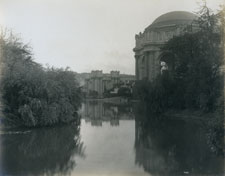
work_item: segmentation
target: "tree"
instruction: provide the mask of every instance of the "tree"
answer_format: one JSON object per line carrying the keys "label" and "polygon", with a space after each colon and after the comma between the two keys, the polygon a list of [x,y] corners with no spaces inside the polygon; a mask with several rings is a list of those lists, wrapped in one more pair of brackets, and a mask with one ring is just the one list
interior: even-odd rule
{"label": "tree", "polygon": [[18,126],[27,126],[31,127],[36,126],[47,126],[59,123],[67,123],[78,119],[77,111],[81,104],[81,92],[74,73],[66,69],[44,68],[33,60],[31,49],[28,45],[24,45],[18,38],[13,35],[1,38],[1,44],[2,56],[4,67],[2,76],[1,87],[2,96],[4,108],[3,111],[5,115],[5,121]]}
{"label": "tree", "polygon": [[170,108],[175,109],[190,109],[201,110],[205,112],[211,112],[216,110],[223,105],[223,75],[221,72],[221,67],[223,66],[224,44],[224,11],[221,10],[219,13],[215,14],[204,4],[203,5],[198,13],[199,17],[192,25],[188,26],[184,34],[173,38],[166,43],[161,49],[161,52],[168,53],[169,59],[171,62],[171,69],[160,75],[156,79],[151,82],[143,81],[136,82],[134,93],[136,95],[147,104],[149,110],[160,113],[164,112]]}
{"label": "tree", "polygon": [[219,20],[218,16],[212,13],[210,9],[204,4],[198,14],[199,16],[195,23],[198,24],[198,31],[194,33],[186,33],[181,36],[175,37],[167,42],[165,46],[162,49],[163,52],[168,52],[172,53],[175,57],[174,62],[174,69],[171,74],[173,75],[174,79],[178,86],[183,88],[183,91],[178,91],[177,96],[183,96],[183,100],[186,108],[190,108],[201,109],[205,111],[212,111],[216,109],[216,103],[218,98],[221,94],[223,85],[220,70],[221,66],[223,63],[223,41],[222,37],[223,35],[219,29],[222,28],[218,22]]}
{"label": "tree", "polygon": [[129,97],[131,96],[131,92],[130,88],[126,87],[120,87],[118,91],[118,95],[120,96]]}

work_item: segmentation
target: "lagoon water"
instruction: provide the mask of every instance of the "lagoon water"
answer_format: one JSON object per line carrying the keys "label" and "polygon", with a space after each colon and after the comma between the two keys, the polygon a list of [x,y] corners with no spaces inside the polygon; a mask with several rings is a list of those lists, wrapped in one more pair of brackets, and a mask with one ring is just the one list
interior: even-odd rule
{"label": "lagoon water", "polygon": [[179,120],[171,120],[164,118],[153,117],[146,114],[142,106],[134,105],[118,105],[106,103],[99,101],[97,102],[87,102],[82,106],[80,122],[51,128],[42,128],[30,130],[23,129],[10,131],[5,131],[1,130],[0,137],[0,175],[13,175],[17,176],[40,175],[69,175],[73,176],[94,175],[126,176],[131,175],[143,176],[156,175],[224,175],[224,164],[223,157],[220,152],[219,141],[214,131],[204,129],[201,124]]}

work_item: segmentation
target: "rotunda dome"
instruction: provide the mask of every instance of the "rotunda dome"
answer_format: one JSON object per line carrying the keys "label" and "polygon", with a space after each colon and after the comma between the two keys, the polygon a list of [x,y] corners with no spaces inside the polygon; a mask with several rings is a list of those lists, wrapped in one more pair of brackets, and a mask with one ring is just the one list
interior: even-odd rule
{"label": "rotunda dome", "polygon": [[198,17],[194,14],[186,11],[171,11],[173,12],[169,12],[162,15],[155,19],[153,22],[148,28],[157,27],[159,27],[173,24],[177,25],[178,24],[190,24],[193,20],[197,18]]}

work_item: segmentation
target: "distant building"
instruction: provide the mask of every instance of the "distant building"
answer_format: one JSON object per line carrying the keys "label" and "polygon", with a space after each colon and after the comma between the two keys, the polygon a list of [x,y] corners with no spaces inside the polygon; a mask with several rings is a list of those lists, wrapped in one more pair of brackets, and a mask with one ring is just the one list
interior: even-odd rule
{"label": "distant building", "polygon": [[101,98],[105,92],[110,91],[113,93],[117,93],[121,85],[125,85],[135,80],[135,76],[133,75],[127,75],[123,74],[121,75],[119,71],[112,71],[109,73],[103,73],[102,70],[94,70],[96,71],[92,71],[89,75],[88,78],[85,79],[85,85],[84,83],[85,90],[88,96],[98,97]]}
{"label": "distant building", "polygon": [[103,72],[98,70],[94,71],[92,71],[90,75],[90,77],[85,80],[85,87],[87,91],[90,94],[94,94],[94,93],[98,94],[95,96],[99,95],[102,95],[104,91],[103,80]]}
{"label": "distant building", "polygon": [[174,11],[162,15],[157,18],[152,24],[145,29],[143,33],[139,33],[139,34],[135,36],[136,44],[135,48],[133,50],[135,53],[135,70],[136,80],[142,80],[144,79],[152,81],[156,76],[166,70],[170,69],[171,65],[171,54],[167,53],[161,53],[160,48],[170,39],[174,36],[182,35],[189,24],[191,26],[191,30],[195,31],[197,28],[196,24],[192,22],[197,18],[193,13],[182,11]]}

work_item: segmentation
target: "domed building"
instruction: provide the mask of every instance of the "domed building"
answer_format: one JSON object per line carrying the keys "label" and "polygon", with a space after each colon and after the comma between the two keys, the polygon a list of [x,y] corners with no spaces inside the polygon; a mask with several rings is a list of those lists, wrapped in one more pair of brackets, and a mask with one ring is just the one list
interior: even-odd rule
{"label": "domed building", "polygon": [[160,49],[167,41],[175,36],[181,35],[186,27],[193,24],[193,20],[198,17],[192,13],[184,11],[174,11],[162,15],[157,18],[152,24],[145,29],[143,33],[140,32],[139,34],[135,36],[136,44],[135,48],[133,50],[135,53],[135,68],[136,80],[141,80],[146,79],[151,81],[163,70],[168,69],[169,56],[165,53],[161,53]]}

